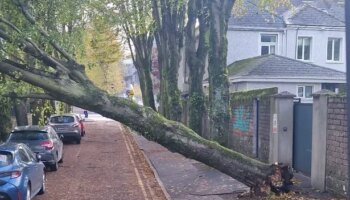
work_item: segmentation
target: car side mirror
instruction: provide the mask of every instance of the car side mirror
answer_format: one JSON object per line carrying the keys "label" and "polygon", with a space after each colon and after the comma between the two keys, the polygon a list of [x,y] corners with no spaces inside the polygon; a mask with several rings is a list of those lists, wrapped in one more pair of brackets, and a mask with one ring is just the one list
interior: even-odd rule
{"label": "car side mirror", "polygon": [[36,154],[36,158],[38,162],[41,161],[42,157],[40,154]]}

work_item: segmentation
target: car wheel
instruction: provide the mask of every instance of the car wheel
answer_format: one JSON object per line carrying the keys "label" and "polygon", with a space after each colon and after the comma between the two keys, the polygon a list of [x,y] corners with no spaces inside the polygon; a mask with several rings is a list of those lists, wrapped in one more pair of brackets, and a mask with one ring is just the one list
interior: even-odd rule
{"label": "car wheel", "polygon": [[41,195],[45,193],[46,189],[46,182],[45,171],[43,174],[42,186],[38,194]]}
{"label": "car wheel", "polygon": [[55,163],[50,166],[51,170],[53,171],[57,171],[58,169],[58,163],[56,160]]}
{"label": "car wheel", "polygon": [[31,200],[31,188],[29,184],[28,183],[26,194],[26,200]]}

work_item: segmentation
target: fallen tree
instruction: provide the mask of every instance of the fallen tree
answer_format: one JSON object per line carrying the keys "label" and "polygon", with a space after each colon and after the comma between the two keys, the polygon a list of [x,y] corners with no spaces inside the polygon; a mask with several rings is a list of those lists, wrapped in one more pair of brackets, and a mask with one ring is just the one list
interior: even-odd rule
{"label": "fallen tree", "polygon": [[[201,137],[192,130],[180,123],[168,120],[152,109],[148,107],[142,107],[131,101],[113,96],[98,88],[88,79],[85,73],[84,67],[76,62],[60,45],[50,38],[48,34],[44,29],[37,28],[41,35],[48,40],[50,45],[55,49],[57,57],[53,57],[54,54],[48,54],[29,38],[24,37],[11,37],[12,32],[22,35],[20,30],[16,26],[5,19],[0,17],[0,23],[4,24],[0,28],[0,38],[12,45],[20,49],[26,54],[34,58],[41,63],[45,70],[39,70],[30,66],[25,63],[7,58],[3,58],[0,63],[0,72],[8,75],[15,79],[22,80],[45,90],[45,94],[39,94],[39,98],[53,99],[65,102],[69,104],[93,111],[107,117],[118,121],[128,126],[141,134],[148,139],[157,142],[170,150],[204,163],[254,188],[260,188],[261,185],[272,184],[270,176],[275,174],[276,167],[255,160],[219,145],[218,143],[207,140]],[[13,0],[27,19],[33,26],[37,26],[36,22],[30,14],[26,5],[19,1]],[[288,183],[290,178],[288,178],[283,182]]]}

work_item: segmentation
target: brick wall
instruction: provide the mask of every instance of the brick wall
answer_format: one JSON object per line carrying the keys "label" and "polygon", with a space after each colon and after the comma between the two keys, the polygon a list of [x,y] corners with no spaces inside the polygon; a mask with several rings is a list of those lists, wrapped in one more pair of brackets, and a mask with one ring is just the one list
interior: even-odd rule
{"label": "brick wall", "polygon": [[[270,130],[270,108],[271,100],[270,96],[277,93],[277,89],[273,88],[269,89],[257,90],[252,91],[233,93],[231,97],[231,112],[232,116],[231,121],[231,133],[229,137],[229,147],[234,150],[248,156],[262,161],[267,163],[269,159]],[[257,105],[257,98],[259,102]],[[258,149],[256,148],[258,142]]]}
{"label": "brick wall", "polygon": [[345,195],[345,190],[348,177],[347,168],[347,126],[346,103],[346,98],[340,97],[328,97],[328,118],[327,139],[326,143],[327,147],[326,154],[326,188],[327,190],[337,194],[341,194]]}

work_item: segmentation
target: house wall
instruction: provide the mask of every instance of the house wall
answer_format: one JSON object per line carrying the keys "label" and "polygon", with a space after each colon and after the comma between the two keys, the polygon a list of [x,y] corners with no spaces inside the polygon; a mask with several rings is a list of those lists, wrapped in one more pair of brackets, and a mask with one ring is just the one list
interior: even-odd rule
{"label": "house wall", "polygon": [[278,45],[276,53],[277,55],[281,55],[283,50],[282,49],[282,39],[283,41],[282,33],[284,32],[278,31],[263,31],[241,30],[230,30],[227,32],[228,48],[227,59],[227,63],[228,65],[236,61],[253,57],[259,56],[261,55],[260,42],[261,38],[261,34],[277,34],[278,36]]}
{"label": "house wall", "polygon": [[[298,36],[305,36],[312,37],[311,58],[309,62],[318,65],[341,71],[345,71],[345,28],[331,29],[323,27],[309,28],[311,27],[289,27],[285,29],[259,30],[248,29],[246,30],[241,30],[237,28],[230,28],[227,34],[228,44],[228,49],[227,64],[230,64],[236,61],[261,55],[260,48],[260,38],[261,34],[278,34],[278,41],[276,55],[285,56],[296,60],[297,44],[297,40]],[[329,37],[342,38],[341,51],[341,62],[331,62],[327,61],[327,45]]]}
{"label": "house wall", "polygon": [[237,83],[231,83],[230,86],[229,91],[230,89],[230,93],[241,91],[247,91],[247,83],[245,82],[241,82]]}
{"label": "house wall", "polygon": [[347,167],[348,163],[347,154],[347,126],[346,103],[346,98],[342,97],[329,97],[328,100],[327,133],[326,146],[326,190],[333,192],[333,193],[345,195],[347,186],[348,178]]}
{"label": "house wall", "polygon": [[[248,84],[247,82],[246,90],[252,90],[268,88],[277,87],[279,93],[282,92],[286,91],[290,93],[295,94],[297,93],[297,86],[302,85],[309,85],[313,86],[313,91],[316,92],[321,90],[322,89],[322,85],[319,83],[301,83],[303,82],[297,83],[282,83],[264,82],[249,82]],[[305,103],[311,103],[312,101],[312,99],[302,99],[302,102]]]}
{"label": "house wall", "polygon": [[[286,35],[286,41],[284,45],[286,49],[286,53],[281,55],[294,59],[296,59],[297,47],[297,38],[303,36],[312,37],[311,52],[311,61],[305,61],[310,63],[318,65],[345,72],[345,29],[327,30],[323,27],[316,28],[310,29],[312,28],[296,28],[287,28]],[[331,62],[327,61],[327,50],[328,38],[342,38],[341,47],[341,57],[340,55],[341,61],[339,62]]]}

